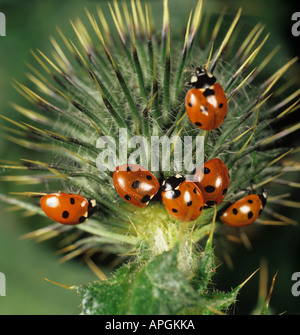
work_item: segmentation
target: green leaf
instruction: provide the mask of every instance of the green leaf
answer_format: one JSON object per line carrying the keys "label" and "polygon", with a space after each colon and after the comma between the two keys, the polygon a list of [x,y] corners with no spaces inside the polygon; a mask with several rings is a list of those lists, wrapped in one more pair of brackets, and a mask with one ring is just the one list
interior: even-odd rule
{"label": "green leaf", "polygon": [[229,292],[219,291],[214,289],[203,293],[202,297],[206,306],[210,306],[207,308],[208,309],[203,311],[203,314],[212,314],[212,312],[223,311],[221,310],[227,309],[233,304],[237,301],[237,297],[240,291],[244,286],[255,274],[259,269],[258,269],[252,273],[246,280],[236,287]]}
{"label": "green leaf", "polygon": [[220,311],[226,309],[227,309],[233,304],[236,302],[237,296],[239,292],[239,289],[233,289],[231,292],[215,291],[210,292],[204,296],[205,301],[206,299],[206,304],[210,306],[210,310],[204,311],[204,314],[212,314],[213,310]]}
{"label": "green leaf", "polygon": [[213,250],[210,246],[210,248],[206,248],[202,258],[198,269],[197,270],[195,278],[193,279],[193,283],[195,288],[198,292],[202,292],[207,289],[208,286],[215,272],[215,258]]}
{"label": "green leaf", "polygon": [[115,274],[112,278],[107,281],[94,283],[87,286],[81,286],[77,288],[82,300],[83,314],[118,315],[123,315],[127,314],[132,315],[176,314],[185,308],[198,306],[202,299],[189,283],[188,279],[177,267],[177,257],[178,249],[174,248],[173,250],[163,253],[154,260],[146,264],[140,264],[132,263],[122,266]]}

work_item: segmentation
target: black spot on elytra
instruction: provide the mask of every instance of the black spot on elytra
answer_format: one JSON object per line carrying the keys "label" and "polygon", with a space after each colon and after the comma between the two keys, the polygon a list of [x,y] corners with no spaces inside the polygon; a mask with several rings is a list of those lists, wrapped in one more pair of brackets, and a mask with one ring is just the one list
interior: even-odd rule
{"label": "black spot on elytra", "polygon": [[206,202],[206,205],[210,207],[215,205],[216,203],[217,202],[213,201],[210,200]]}
{"label": "black spot on elytra", "polygon": [[65,211],[62,213],[62,217],[66,219],[69,217],[69,212],[68,211]]}
{"label": "black spot on elytra", "polygon": [[177,198],[181,195],[181,191],[177,190],[173,190],[172,193],[172,199],[176,199]]}
{"label": "black spot on elytra", "polygon": [[195,125],[199,127],[203,126],[201,125],[203,124],[199,122],[195,122]]}
{"label": "black spot on elytra", "polygon": [[223,103],[220,103],[219,106],[219,108],[222,108],[223,107]]}
{"label": "black spot on elytra", "polygon": [[204,167],[202,170],[203,173],[205,174],[209,174],[210,173],[210,169],[208,167]]}
{"label": "black spot on elytra", "polygon": [[224,190],[223,188],[223,195],[226,195],[228,190],[226,187]]}
{"label": "black spot on elytra", "polygon": [[188,207],[192,205],[192,201],[189,201],[187,204]]}
{"label": "black spot on elytra", "polygon": [[249,212],[248,213],[248,219],[251,219],[253,216],[253,212],[251,211]]}
{"label": "black spot on elytra", "polygon": [[193,191],[196,195],[197,193],[197,188],[194,188]]}
{"label": "black spot on elytra", "polygon": [[131,199],[131,197],[127,194],[123,197],[127,200],[130,201]]}
{"label": "black spot on elytra", "polygon": [[152,176],[151,175],[147,175],[146,177],[149,181],[152,180]]}
{"label": "black spot on elytra", "polygon": [[207,193],[213,193],[215,191],[215,187],[210,185],[209,185],[204,188]]}
{"label": "black spot on elytra", "polygon": [[207,88],[203,93],[204,97],[207,97],[215,94],[215,91],[209,88]]}
{"label": "black spot on elytra", "polygon": [[238,214],[238,210],[235,208],[234,207],[232,211],[234,215],[237,215]]}
{"label": "black spot on elytra", "polygon": [[70,202],[73,206],[75,204],[75,200],[72,196],[72,198],[70,198]]}
{"label": "black spot on elytra", "polygon": [[141,181],[137,180],[132,183],[132,188],[136,189],[139,188],[140,182]]}
{"label": "black spot on elytra", "polygon": [[179,211],[177,209],[173,208],[172,207],[172,212],[177,213]]}
{"label": "black spot on elytra", "polygon": [[248,203],[252,204],[254,202],[250,199],[249,198]]}
{"label": "black spot on elytra", "polygon": [[189,101],[188,106],[191,107],[192,107],[192,105]]}
{"label": "black spot on elytra", "polygon": [[141,200],[142,203],[146,203],[150,201],[150,196],[149,195],[145,195]]}
{"label": "black spot on elytra", "polygon": [[79,218],[79,223],[82,223],[86,221],[88,219],[86,217],[82,216]]}

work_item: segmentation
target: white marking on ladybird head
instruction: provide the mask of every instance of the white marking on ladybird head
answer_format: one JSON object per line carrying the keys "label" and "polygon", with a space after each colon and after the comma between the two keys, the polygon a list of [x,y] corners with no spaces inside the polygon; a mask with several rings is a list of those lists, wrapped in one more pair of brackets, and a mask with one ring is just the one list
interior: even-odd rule
{"label": "white marking on ladybird head", "polygon": [[198,77],[196,76],[192,76],[190,80],[191,83],[196,83],[198,81]]}

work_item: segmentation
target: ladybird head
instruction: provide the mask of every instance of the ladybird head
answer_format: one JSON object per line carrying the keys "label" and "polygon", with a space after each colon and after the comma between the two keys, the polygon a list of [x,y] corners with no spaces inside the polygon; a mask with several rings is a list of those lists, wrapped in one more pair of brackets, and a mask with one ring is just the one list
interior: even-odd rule
{"label": "ladybird head", "polygon": [[95,199],[91,199],[93,200],[89,200],[88,203],[88,217],[89,217],[94,214],[97,210],[98,209],[97,204]]}
{"label": "ladybird head", "polygon": [[261,193],[259,195],[260,199],[262,203],[263,208],[266,204],[267,200],[267,193],[265,189],[263,189]]}
{"label": "ladybird head", "polygon": [[163,181],[161,189],[163,191],[175,190],[185,179],[184,175],[178,174],[169,177]]}
{"label": "ladybird head", "polygon": [[187,86],[189,86],[193,88],[206,88],[211,86],[216,82],[216,78],[203,67],[201,66],[199,67],[195,67],[193,68],[193,72],[187,84]]}

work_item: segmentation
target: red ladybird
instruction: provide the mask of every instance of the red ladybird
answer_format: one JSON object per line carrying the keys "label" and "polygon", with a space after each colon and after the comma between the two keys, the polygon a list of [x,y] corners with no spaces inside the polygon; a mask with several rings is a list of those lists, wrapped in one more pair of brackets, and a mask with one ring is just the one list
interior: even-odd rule
{"label": "red ladybird", "polygon": [[161,195],[162,201],[167,211],[175,218],[179,220],[187,222],[196,220],[202,212],[204,205],[204,199],[202,193],[199,189],[196,184],[190,181],[186,181],[183,175],[178,174],[178,175],[169,177],[163,182],[161,190]]}
{"label": "red ladybird", "polygon": [[191,122],[200,129],[207,130],[212,130],[218,128],[222,123],[227,113],[227,100],[222,86],[218,83],[216,83],[216,78],[210,73],[201,67],[196,67],[188,85],[192,88],[188,91],[185,99],[185,103],[187,114]]}
{"label": "red ladybird", "polygon": [[247,196],[237,201],[225,210],[221,217],[222,222],[227,225],[233,227],[241,227],[246,226],[251,224],[258,218],[262,211],[266,203],[267,195],[265,191],[261,195],[253,194]]}
{"label": "red ladybird", "polygon": [[229,187],[230,179],[228,170],[226,166],[222,160],[218,158],[215,158],[208,161],[201,166],[197,171],[194,178],[194,181],[201,191],[204,197],[205,204],[208,206],[219,205],[223,200],[227,192]]}
{"label": "red ladybird", "polygon": [[131,204],[141,208],[147,206],[149,202],[155,195],[159,191],[160,185],[158,179],[149,171],[142,166],[133,164],[125,165],[118,166],[115,170],[113,174],[113,183],[116,190],[119,195],[125,200]]}
{"label": "red ladybird", "polygon": [[77,194],[61,193],[54,193],[43,196],[40,201],[40,205],[45,214],[53,220],[62,224],[69,225],[74,225],[79,224],[84,222],[95,212],[96,208],[96,200],[88,200],[82,196]]}

